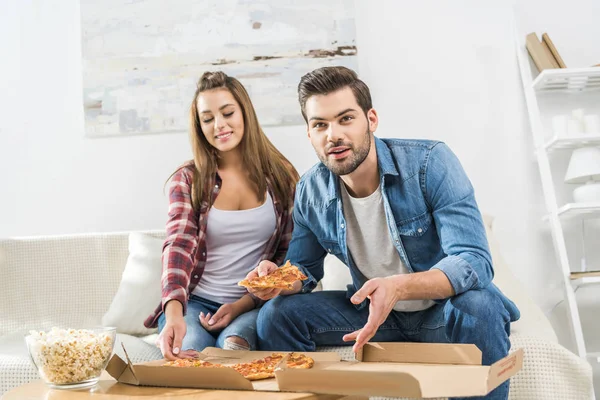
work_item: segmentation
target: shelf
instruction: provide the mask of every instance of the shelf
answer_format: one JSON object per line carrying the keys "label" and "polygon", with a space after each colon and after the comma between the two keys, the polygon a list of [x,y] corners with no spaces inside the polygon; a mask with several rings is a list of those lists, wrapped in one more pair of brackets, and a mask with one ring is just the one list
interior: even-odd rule
{"label": "shelf", "polygon": [[582,272],[572,272],[570,276],[571,276],[571,279],[577,279],[585,277],[600,277],[600,271],[584,271]]}
{"label": "shelf", "polygon": [[575,286],[583,286],[596,284],[600,283],[600,271],[587,271],[585,272],[575,272],[570,274],[571,283]]}
{"label": "shelf", "polygon": [[583,92],[600,90],[600,67],[592,67],[588,68],[581,68],[547,69],[542,71],[532,83],[533,89],[537,92]]}
{"label": "shelf", "polygon": [[[559,218],[566,220],[578,217],[586,217],[595,216],[600,217],[600,203],[569,203],[558,209],[557,213]],[[547,214],[543,219],[547,221],[550,218]]]}
{"label": "shelf", "polygon": [[555,136],[547,142],[544,146],[548,151],[557,150],[569,149],[573,149],[586,146],[600,146],[600,133],[589,133],[587,134],[583,134],[568,136]]}
{"label": "shelf", "polygon": [[600,352],[588,352],[587,354],[587,358],[594,359],[595,359],[595,361],[600,363]]}

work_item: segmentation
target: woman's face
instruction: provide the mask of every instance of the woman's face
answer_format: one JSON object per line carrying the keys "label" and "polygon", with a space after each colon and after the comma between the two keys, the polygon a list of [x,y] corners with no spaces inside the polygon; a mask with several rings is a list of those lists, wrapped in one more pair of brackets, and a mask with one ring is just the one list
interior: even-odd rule
{"label": "woman's face", "polygon": [[226,152],[235,149],[241,141],[244,134],[244,120],[240,106],[228,89],[221,89],[212,90],[201,92],[197,99],[197,103],[198,115],[202,131],[208,142],[220,152]]}

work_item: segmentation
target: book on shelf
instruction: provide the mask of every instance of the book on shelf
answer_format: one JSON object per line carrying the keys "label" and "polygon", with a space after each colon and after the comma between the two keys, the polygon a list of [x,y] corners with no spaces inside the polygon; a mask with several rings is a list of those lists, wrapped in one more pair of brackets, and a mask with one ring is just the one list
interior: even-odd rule
{"label": "book on shelf", "polygon": [[557,69],[560,68],[560,67],[557,61],[554,57],[548,45],[548,43],[542,40],[541,44],[547,57],[550,61],[552,64],[553,68]]}
{"label": "book on shelf", "polygon": [[571,272],[570,277],[572,280],[584,278],[588,277],[600,277],[600,271],[584,271],[580,272]]}
{"label": "book on shelf", "polygon": [[544,32],[541,42],[534,31],[526,36],[526,47],[537,68],[540,72],[546,69],[550,69],[567,68],[564,62],[550,38],[548,34]]}
{"label": "book on shelf", "polygon": [[562,58],[558,52],[555,46],[546,32],[542,36],[542,43],[548,48],[557,64],[559,68],[567,68]]}
{"label": "book on shelf", "polygon": [[526,47],[533,61],[537,68],[540,72],[546,69],[553,69],[555,68],[547,54],[538,37],[536,33],[531,33],[526,36]]}

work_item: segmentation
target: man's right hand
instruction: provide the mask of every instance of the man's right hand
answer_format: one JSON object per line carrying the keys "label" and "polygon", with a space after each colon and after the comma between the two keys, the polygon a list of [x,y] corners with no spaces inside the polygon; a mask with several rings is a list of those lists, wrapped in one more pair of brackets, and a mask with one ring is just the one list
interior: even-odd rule
{"label": "man's right hand", "polygon": [[182,351],[181,347],[183,339],[185,336],[187,328],[185,320],[183,316],[183,307],[179,301],[172,300],[167,303],[165,310],[166,323],[157,340],[157,344],[159,347],[163,356],[164,357],[169,360],[175,360],[179,358],[187,358],[187,352]]}
{"label": "man's right hand", "polygon": [[[249,280],[257,277],[261,277],[267,275],[272,272],[278,269],[278,266],[274,263],[267,260],[262,260],[259,264],[255,269],[248,273],[245,279]],[[263,300],[269,300],[279,295],[283,290],[278,288],[270,289],[252,288],[248,288],[248,291],[255,296]]]}

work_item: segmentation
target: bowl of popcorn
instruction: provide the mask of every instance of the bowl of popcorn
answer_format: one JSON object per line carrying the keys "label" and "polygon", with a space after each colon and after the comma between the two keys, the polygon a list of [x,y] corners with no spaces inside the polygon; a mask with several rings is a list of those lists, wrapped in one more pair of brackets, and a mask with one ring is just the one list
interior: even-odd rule
{"label": "bowl of popcorn", "polygon": [[80,388],[95,385],[98,381],[111,356],[115,342],[116,334],[116,328],[104,328],[88,329],[65,329],[53,328],[48,331],[31,331],[25,338],[31,359],[43,380],[53,388],[65,389]]}

